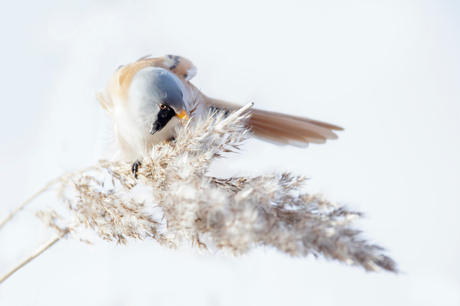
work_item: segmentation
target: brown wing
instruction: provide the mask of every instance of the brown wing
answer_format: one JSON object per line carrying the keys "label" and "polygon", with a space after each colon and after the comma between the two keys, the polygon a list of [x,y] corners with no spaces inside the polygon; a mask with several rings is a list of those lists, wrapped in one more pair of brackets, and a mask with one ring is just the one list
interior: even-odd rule
{"label": "brown wing", "polygon": [[[333,132],[343,130],[341,127],[327,123],[307,118],[266,111],[254,108],[250,110],[252,114],[248,123],[249,127],[254,131],[255,135],[263,140],[275,143],[279,145],[291,145],[301,147],[307,147],[309,143],[324,143],[329,139],[336,139],[339,137]],[[239,105],[215,99],[206,98],[205,103],[220,108],[224,108],[232,110],[239,109]]]}
{"label": "brown wing", "polygon": [[175,55],[166,55],[160,58],[163,59],[163,64],[167,67],[177,76],[181,79],[188,81],[195,76],[197,72],[196,68],[191,61],[183,57]]}

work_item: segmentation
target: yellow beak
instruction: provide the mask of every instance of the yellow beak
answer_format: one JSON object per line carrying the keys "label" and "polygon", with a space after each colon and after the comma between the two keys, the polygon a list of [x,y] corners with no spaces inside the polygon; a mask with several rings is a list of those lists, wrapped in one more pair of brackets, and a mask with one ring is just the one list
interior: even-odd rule
{"label": "yellow beak", "polygon": [[185,110],[181,110],[178,114],[175,115],[180,118],[182,121],[182,119],[189,120],[189,117],[186,111]]}

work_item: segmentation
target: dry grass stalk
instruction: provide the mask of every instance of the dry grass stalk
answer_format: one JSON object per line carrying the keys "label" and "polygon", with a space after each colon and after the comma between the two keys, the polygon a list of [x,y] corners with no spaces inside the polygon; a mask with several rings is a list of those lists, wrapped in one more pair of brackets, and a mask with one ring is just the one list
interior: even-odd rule
{"label": "dry grass stalk", "polygon": [[0,229],[9,221],[28,204],[44,192],[51,188],[54,185],[65,180],[69,177],[85,172],[94,168],[95,167],[87,167],[89,168],[82,169],[75,172],[65,174],[62,176],[50,182],[25,201],[18,206],[5,217],[0,221]]}
{"label": "dry grass stalk", "polygon": [[47,190],[54,184],[60,180],[59,179],[55,180],[54,180],[47,184],[47,185],[37,192],[16,208],[4,218],[0,221],[0,229],[10,220],[21,210],[29,203],[38,196],[42,193]]}
{"label": "dry grass stalk", "polygon": [[[245,253],[257,246],[271,246],[293,256],[306,256],[310,254],[340,261],[347,264],[361,266],[368,271],[384,270],[398,272],[393,260],[382,254],[383,248],[370,244],[360,237],[360,232],[352,227],[352,222],[363,215],[330,202],[317,195],[304,194],[300,189],[305,178],[286,173],[253,177],[238,177],[223,179],[206,176],[207,169],[212,161],[225,153],[237,151],[242,142],[252,135],[243,125],[249,114],[245,111],[253,105],[248,105],[243,109],[228,116],[221,112],[213,112],[202,118],[194,118],[177,130],[175,141],[159,144],[142,162],[137,181],[133,177],[130,164],[119,161],[101,161],[93,170],[61,178],[59,196],[64,200],[73,216],[72,226],[59,226],[60,217],[53,212],[41,213],[47,224],[61,234],[70,228],[77,233],[84,227],[89,228],[106,240],[125,244],[129,238],[136,239],[151,238],[168,247],[177,247],[186,240],[203,249],[224,250],[236,255]],[[135,200],[133,189],[139,182],[148,188],[153,199],[151,203]],[[155,217],[154,210],[159,212],[160,216]]]}
{"label": "dry grass stalk", "polygon": [[36,250],[31,254],[18,263],[13,267],[2,275],[0,277],[0,284],[18,270],[24,266],[28,263],[33,259],[42,253],[47,249],[53,245],[55,243],[62,238],[62,237],[57,234],[55,234],[55,235],[43,244]]}

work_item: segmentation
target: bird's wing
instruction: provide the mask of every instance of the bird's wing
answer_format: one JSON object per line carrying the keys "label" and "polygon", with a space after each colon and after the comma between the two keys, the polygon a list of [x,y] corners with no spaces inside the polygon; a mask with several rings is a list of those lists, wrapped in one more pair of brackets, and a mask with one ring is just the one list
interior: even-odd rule
{"label": "bird's wing", "polygon": [[197,69],[190,60],[180,56],[172,55],[166,55],[160,58],[163,59],[163,64],[168,68],[178,77],[183,80],[188,81],[192,79],[197,73]]}
{"label": "bird's wing", "polygon": [[[327,123],[307,118],[266,111],[252,108],[251,111],[251,116],[248,123],[248,127],[250,127],[258,138],[280,145],[291,145],[301,147],[307,147],[309,143],[324,143],[329,139],[336,139],[338,138],[334,131],[344,130],[341,127]],[[236,104],[206,97],[205,102],[208,106],[212,106],[217,108],[233,110],[240,108],[240,106]]]}

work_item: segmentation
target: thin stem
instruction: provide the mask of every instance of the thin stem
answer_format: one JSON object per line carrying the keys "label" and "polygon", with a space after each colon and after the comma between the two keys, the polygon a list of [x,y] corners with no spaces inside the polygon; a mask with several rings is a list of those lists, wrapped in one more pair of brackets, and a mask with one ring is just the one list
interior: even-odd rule
{"label": "thin stem", "polygon": [[54,180],[49,183],[43,188],[37,192],[19,206],[16,208],[7,216],[0,222],[0,229],[11,219],[13,218],[16,213],[17,213],[23,208],[31,201],[43,192],[50,188],[51,186],[57,182],[60,178],[55,180]]}
{"label": "thin stem", "polygon": [[54,244],[55,243],[63,236],[57,234],[56,235],[43,244],[36,250],[30,255],[24,259],[11,269],[1,276],[0,277],[0,284],[14,273],[32,260]]}
{"label": "thin stem", "polygon": [[0,229],[11,219],[23,208],[31,201],[39,195],[51,187],[51,186],[59,181],[65,177],[69,175],[75,175],[90,170],[95,169],[98,167],[91,166],[86,168],[85,168],[70,174],[66,174],[50,182],[44,187],[16,208],[7,216],[1,221],[0,222]]}

